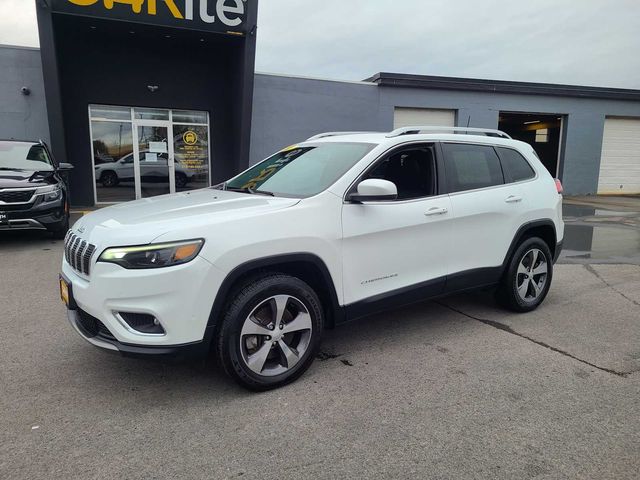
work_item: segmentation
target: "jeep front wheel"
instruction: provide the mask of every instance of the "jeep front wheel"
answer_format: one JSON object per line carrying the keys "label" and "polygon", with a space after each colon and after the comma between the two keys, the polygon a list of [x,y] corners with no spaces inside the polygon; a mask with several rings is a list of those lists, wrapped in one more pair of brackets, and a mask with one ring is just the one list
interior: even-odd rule
{"label": "jeep front wheel", "polygon": [[118,177],[116,173],[112,171],[104,171],[100,177],[100,181],[104,187],[108,188],[117,186],[119,182],[119,181]]}
{"label": "jeep front wheel", "polygon": [[295,380],[307,370],[313,361],[319,347],[324,321],[320,301],[313,289],[300,279],[288,275],[275,273],[253,278],[238,289],[224,313],[217,341],[217,352],[219,360],[228,374],[243,386],[252,390],[266,390],[278,387]]}

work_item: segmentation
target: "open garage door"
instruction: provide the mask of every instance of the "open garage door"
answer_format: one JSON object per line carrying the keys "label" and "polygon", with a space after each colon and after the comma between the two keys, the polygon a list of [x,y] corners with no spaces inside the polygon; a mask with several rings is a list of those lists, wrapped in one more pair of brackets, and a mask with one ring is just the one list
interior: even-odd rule
{"label": "open garage door", "polygon": [[412,108],[396,107],[394,114],[394,128],[398,128],[410,126],[455,126],[455,110],[428,109],[424,108]]}
{"label": "open garage door", "polygon": [[559,177],[558,167],[562,142],[563,116],[559,114],[549,114],[514,112],[499,112],[499,129],[507,133],[514,139],[525,142],[532,146],[543,164],[553,177]]}
{"label": "open garage door", "polygon": [[605,122],[598,188],[598,194],[640,194],[640,119],[618,118],[606,118]]}

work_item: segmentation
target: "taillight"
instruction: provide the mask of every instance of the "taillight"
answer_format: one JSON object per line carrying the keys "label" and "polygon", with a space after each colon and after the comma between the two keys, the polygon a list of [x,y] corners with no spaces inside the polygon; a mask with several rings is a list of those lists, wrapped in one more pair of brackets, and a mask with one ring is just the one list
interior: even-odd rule
{"label": "taillight", "polygon": [[563,187],[561,182],[559,179],[555,178],[555,183],[558,195],[563,193]]}

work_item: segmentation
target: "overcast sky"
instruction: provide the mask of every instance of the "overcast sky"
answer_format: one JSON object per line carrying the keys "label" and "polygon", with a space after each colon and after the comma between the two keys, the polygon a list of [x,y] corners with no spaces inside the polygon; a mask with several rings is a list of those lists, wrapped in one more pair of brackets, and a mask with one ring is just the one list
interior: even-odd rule
{"label": "overcast sky", "polygon": [[[350,80],[361,80],[379,71],[619,87],[640,89],[640,0],[264,0],[260,0],[257,64],[257,71]],[[0,44],[38,46],[34,0],[0,0]]]}

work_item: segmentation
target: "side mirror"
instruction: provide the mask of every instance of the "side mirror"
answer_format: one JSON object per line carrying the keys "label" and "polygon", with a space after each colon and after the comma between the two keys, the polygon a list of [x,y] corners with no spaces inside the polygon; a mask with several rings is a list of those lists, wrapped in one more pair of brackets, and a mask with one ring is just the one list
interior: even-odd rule
{"label": "side mirror", "polygon": [[359,203],[369,201],[378,201],[393,200],[397,199],[397,188],[395,184],[389,181],[381,179],[367,179],[359,183],[357,187],[357,193],[353,193],[348,196],[348,200],[355,203]]}
{"label": "side mirror", "polygon": [[74,169],[74,166],[71,164],[62,162],[58,164],[58,170],[63,171],[68,171]]}

